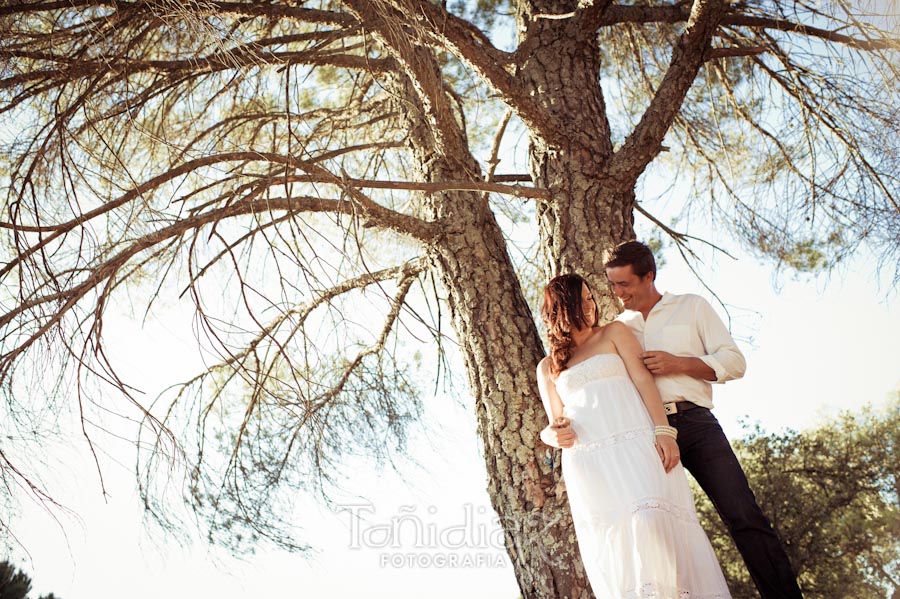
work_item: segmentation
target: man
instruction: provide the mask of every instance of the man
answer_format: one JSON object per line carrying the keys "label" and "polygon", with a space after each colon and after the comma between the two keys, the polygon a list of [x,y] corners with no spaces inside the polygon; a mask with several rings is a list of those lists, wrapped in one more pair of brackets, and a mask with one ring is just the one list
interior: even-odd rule
{"label": "man", "polygon": [[[711,409],[712,405],[712,382],[723,383],[743,376],[746,362],[724,324],[705,299],[695,295],[662,294],[655,288],[656,266],[651,250],[640,242],[632,241],[617,245],[606,265],[606,273],[612,290],[626,308],[619,319],[630,327],[645,350],[640,356],[654,376],[671,425],[677,429],[682,463],[708,495],[728,529],[763,599],[803,599],[784,549],[758,505],[744,473]],[[547,427],[540,435],[546,444],[558,447],[569,447],[575,440],[570,427],[560,428]]]}

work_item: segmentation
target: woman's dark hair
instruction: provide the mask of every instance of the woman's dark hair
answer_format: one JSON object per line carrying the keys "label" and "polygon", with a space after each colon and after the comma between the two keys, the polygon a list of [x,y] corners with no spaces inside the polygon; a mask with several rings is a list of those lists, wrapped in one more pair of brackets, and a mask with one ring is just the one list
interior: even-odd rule
{"label": "woman's dark hair", "polygon": [[622,243],[618,245],[613,249],[609,258],[604,265],[608,268],[631,265],[634,274],[640,277],[644,277],[648,272],[653,272],[655,281],[657,269],[653,254],[649,247],[642,243],[636,240]]}
{"label": "woman's dark hair", "polygon": [[[555,277],[546,285],[541,312],[541,316],[547,331],[550,348],[550,372],[555,377],[565,368],[572,354],[574,342],[571,335],[573,329],[580,329],[586,326],[582,308],[582,290],[587,281],[577,274],[567,274]],[[595,323],[599,322],[599,311],[595,303]]]}

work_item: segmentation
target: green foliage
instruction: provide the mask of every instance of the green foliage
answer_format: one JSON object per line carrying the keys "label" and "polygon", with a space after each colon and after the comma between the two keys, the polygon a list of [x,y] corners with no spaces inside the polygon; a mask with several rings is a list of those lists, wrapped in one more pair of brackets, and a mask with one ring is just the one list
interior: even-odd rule
{"label": "green foliage", "polygon": [[[882,599],[897,591],[900,574],[900,467],[895,457],[900,441],[900,398],[899,394],[880,411],[869,407],[856,414],[845,413],[815,429],[803,432],[791,431],[768,434],[757,425],[749,429],[747,435],[733,443],[760,505],[784,543],[807,599],[834,599],[848,597],[856,599]],[[707,497],[699,488],[695,488],[699,514],[715,548],[735,599],[748,599],[758,597],[741,558]]]}
{"label": "green foliage", "polygon": [[662,252],[666,245],[665,240],[660,235],[657,230],[652,236],[646,238],[645,242],[655,255],[657,270],[661,270],[666,264],[665,258]]}
{"label": "green foliage", "polygon": [[[21,570],[16,568],[11,562],[5,560],[0,563],[0,599],[28,599],[28,594],[31,589],[31,580],[29,576]],[[52,593],[40,596],[39,599],[61,599]]]}
{"label": "green foliage", "polygon": [[25,573],[17,569],[8,561],[0,562],[0,599],[25,599],[31,588],[31,580]]}
{"label": "green foliage", "polygon": [[775,238],[772,234],[762,233],[758,237],[757,248],[761,253],[777,257],[780,265],[786,265],[798,272],[815,272],[824,269],[833,264],[835,260],[829,260],[827,254],[828,247],[840,240],[840,234],[834,233],[821,240],[815,239],[807,239],[794,241],[786,238]]}

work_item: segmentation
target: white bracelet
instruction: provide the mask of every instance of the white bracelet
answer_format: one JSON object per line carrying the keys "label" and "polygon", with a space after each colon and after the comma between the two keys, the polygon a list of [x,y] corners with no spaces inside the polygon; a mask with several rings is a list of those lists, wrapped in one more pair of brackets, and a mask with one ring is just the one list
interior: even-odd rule
{"label": "white bracelet", "polygon": [[666,425],[659,425],[654,427],[654,431],[655,435],[665,435],[677,440],[677,429],[674,427]]}

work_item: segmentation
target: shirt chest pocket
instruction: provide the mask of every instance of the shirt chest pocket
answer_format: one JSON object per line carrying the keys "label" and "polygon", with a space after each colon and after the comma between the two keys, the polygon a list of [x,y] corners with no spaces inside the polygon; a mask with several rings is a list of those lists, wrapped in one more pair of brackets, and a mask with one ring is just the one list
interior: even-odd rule
{"label": "shirt chest pocket", "polygon": [[693,337],[691,327],[684,325],[670,325],[663,328],[660,342],[663,350],[678,355],[693,354]]}

